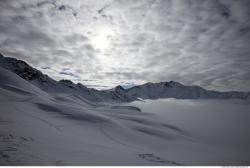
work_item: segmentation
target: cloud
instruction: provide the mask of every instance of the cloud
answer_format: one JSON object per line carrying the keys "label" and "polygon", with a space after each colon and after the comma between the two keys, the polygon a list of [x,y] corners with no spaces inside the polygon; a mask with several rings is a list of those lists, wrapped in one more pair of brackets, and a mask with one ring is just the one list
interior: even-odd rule
{"label": "cloud", "polygon": [[[22,59],[58,80],[67,77],[80,81],[89,86],[94,86],[98,88],[106,88],[129,82],[140,84],[146,82],[155,82],[175,80],[189,85],[194,84],[217,90],[250,90],[249,58],[250,52],[249,46],[250,40],[250,2],[243,0],[236,1],[232,0],[206,0],[202,1],[196,0],[150,0],[146,1],[122,0],[83,1],[75,0],[39,0],[29,1],[21,0],[19,1],[0,1],[0,49],[3,54]],[[71,69],[64,74],[63,68]],[[45,69],[41,67],[50,67],[50,69]]]}
{"label": "cloud", "polygon": [[67,43],[67,45],[71,45],[73,47],[77,45],[85,43],[89,41],[89,39],[85,36],[81,34],[77,33],[75,33],[67,35],[64,37],[65,43]]}

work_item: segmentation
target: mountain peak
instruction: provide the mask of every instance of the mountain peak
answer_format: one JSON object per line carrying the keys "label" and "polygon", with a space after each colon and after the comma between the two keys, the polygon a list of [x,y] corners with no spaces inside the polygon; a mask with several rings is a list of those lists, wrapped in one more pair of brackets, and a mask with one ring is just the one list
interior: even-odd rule
{"label": "mountain peak", "polygon": [[118,91],[124,91],[125,89],[120,85],[119,85],[115,87],[115,90]]}
{"label": "mountain peak", "polygon": [[72,85],[74,84],[71,80],[63,79],[59,81],[60,83]]}
{"label": "mountain peak", "polygon": [[163,82],[166,87],[179,86],[185,86],[180,83],[175,81],[170,81],[168,82]]}
{"label": "mountain peak", "polygon": [[15,73],[21,77],[27,80],[34,80],[36,79],[42,82],[46,82],[47,81],[49,77],[38,70],[28,65],[25,61],[19,60],[15,58],[5,57],[1,54],[0,65],[6,69],[7,69]]}
{"label": "mountain peak", "polygon": [[80,88],[85,89],[89,89],[87,87],[80,83],[75,84]]}

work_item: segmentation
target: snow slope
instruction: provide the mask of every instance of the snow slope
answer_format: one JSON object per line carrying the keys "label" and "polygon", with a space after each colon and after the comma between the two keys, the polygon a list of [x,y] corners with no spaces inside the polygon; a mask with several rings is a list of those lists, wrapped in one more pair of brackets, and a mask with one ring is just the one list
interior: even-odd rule
{"label": "snow slope", "polygon": [[130,105],[139,107],[143,112],[155,114],[159,121],[173,125],[185,130],[193,138],[191,143],[184,141],[175,145],[170,142],[166,142],[167,148],[158,150],[165,153],[166,157],[168,154],[178,161],[178,159],[182,160],[182,163],[186,163],[189,165],[250,165],[250,153],[249,149],[250,143],[250,136],[249,132],[250,126],[249,120],[250,116],[250,101],[236,100],[188,100],[166,99],[161,99],[159,100],[150,100],[133,102],[128,105]]}
{"label": "snow slope", "polygon": [[[211,125],[213,129],[209,129],[210,125],[203,125],[206,119],[200,119],[204,105],[197,102],[197,108],[193,114],[189,108],[190,115],[184,113],[189,106],[181,106],[176,100],[159,110],[160,105],[154,106],[147,102],[133,102],[136,104],[114,104],[99,102],[93,102],[72,93],[59,93],[49,94],[13,73],[0,67],[0,141],[0,164],[3,165],[249,165],[250,161],[248,156],[250,154],[248,149],[250,140],[248,135],[249,125],[247,120],[249,117],[249,102],[245,101],[240,101],[246,103],[241,105],[241,110],[232,105],[224,115],[216,115],[216,110],[210,116],[208,109],[205,118],[210,117]],[[219,120],[223,126],[221,131],[231,132],[233,139],[228,141],[224,138],[217,138],[215,128],[212,117],[219,117],[214,120],[220,130]],[[227,106],[233,102],[224,102],[224,106],[218,106],[221,107]],[[225,129],[224,121],[230,121],[232,125],[227,124]],[[195,122],[188,120],[199,116]],[[242,125],[235,129],[234,125]],[[179,117],[172,117],[175,115]]]}
{"label": "snow slope", "polygon": [[[0,147],[1,151],[0,160],[1,165],[158,165],[156,164],[173,165],[181,164],[168,159],[157,154],[157,150],[148,149],[147,144],[151,141],[150,137],[163,140],[174,139],[178,140],[189,139],[186,135],[170,127],[168,128],[154,119],[154,115],[141,112],[138,108],[130,106],[112,105],[87,101],[76,95],[72,94],[48,94],[35,86],[26,81],[10,71],[0,68],[0,104],[1,108],[0,123]],[[151,124],[149,125],[139,121],[141,120]]]}

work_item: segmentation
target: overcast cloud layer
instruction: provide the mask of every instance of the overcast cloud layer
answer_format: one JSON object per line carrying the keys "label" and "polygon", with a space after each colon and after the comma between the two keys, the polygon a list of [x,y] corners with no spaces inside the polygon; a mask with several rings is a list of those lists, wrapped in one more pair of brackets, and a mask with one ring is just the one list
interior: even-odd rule
{"label": "overcast cloud layer", "polygon": [[109,88],[119,84],[125,85],[174,80],[189,85],[199,85],[209,89],[222,90],[235,90],[250,91],[250,1],[246,0],[145,0],[24,0],[0,0],[0,50],[5,56],[9,56],[24,60],[57,80],[64,78],[79,82],[91,87],[102,88]]}

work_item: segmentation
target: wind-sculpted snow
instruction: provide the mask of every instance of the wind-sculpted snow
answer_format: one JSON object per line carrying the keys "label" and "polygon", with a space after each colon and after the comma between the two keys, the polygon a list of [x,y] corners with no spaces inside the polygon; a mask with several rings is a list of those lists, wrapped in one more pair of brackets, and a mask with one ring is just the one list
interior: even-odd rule
{"label": "wind-sculpted snow", "polygon": [[18,94],[24,95],[25,97],[25,95],[30,96],[34,95],[32,93],[18,88],[14,86],[8,85],[1,85],[0,87],[3,89],[14,92]]}
{"label": "wind-sculpted snow", "polygon": [[[161,100],[149,101],[136,101],[132,103],[115,103],[109,96],[123,100],[122,95],[126,90],[119,87],[109,91],[103,91],[99,96],[95,90],[89,90],[82,86],[73,84],[68,81],[62,81],[53,85],[38,85],[32,81],[25,79],[10,71],[0,67],[0,165],[250,165],[248,148],[250,140],[248,135],[249,125],[249,104],[247,100],[211,102],[207,104],[201,101],[189,101],[168,99],[167,103]],[[84,97],[84,92],[78,93],[78,88],[83,88],[86,92],[91,91]],[[99,97],[101,101],[92,101],[95,97]],[[216,105],[211,112],[208,107]],[[108,101],[102,101],[107,96]],[[55,91],[51,92],[53,87]]]}
{"label": "wind-sculpted snow", "polygon": [[[0,88],[0,103],[1,107],[0,124],[0,138],[1,143],[0,147],[1,151],[0,160],[1,165],[152,165],[163,164],[172,165],[172,162],[157,162],[139,157],[141,153],[153,152],[163,160],[170,160],[151,149],[144,148],[151,141],[143,141],[149,137],[160,141],[184,139],[182,133],[165,127],[153,119],[155,115],[142,113],[139,108],[127,105],[92,102],[76,95],[58,94],[51,95],[46,93],[35,86],[31,87],[29,83],[15,74],[6,70],[1,70],[1,80],[9,78]],[[138,118],[141,118],[142,122],[137,122]],[[147,123],[156,123],[147,126]],[[12,86],[15,82],[19,85]]]}

